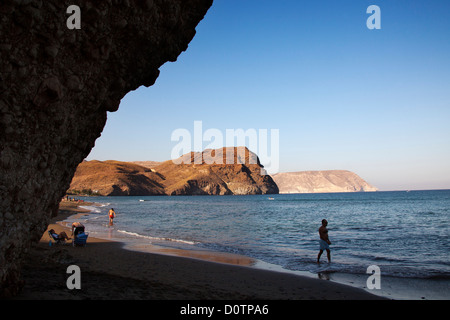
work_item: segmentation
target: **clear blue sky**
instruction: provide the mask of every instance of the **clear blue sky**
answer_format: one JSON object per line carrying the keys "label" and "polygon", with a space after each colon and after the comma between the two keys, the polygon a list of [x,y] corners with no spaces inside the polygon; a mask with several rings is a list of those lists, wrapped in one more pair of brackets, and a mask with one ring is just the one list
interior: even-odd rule
{"label": "clear blue sky", "polygon": [[[450,188],[450,1],[444,0],[370,0],[324,0],[320,1],[246,0],[215,0],[213,6],[197,28],[197,35],[177,62],[165,64],[155,85],[149,88],[142,87],[123,98],[118,112],[108,114],[108,123],[87,160],[168,160],[176,143],[170,140],[174,129],[183,128],[193,131],[194,120],[203,121],[203,129],[216,128],[225,133],[225,129],[280,129],[280,172],[311,170],[342,169],[351,170],[382,190]],[[381,30],[368,30],[366,8],[373,3],[381,8]]]}

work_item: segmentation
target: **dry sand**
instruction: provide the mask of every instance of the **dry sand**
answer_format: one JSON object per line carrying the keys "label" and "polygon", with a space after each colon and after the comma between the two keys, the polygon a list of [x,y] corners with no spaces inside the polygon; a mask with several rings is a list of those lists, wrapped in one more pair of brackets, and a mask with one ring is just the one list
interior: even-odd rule
{"label": "dry sand", "polygon": [[[252,260],[244,257],[226,255],[222,254],[205,256],[184,257],[174,256],[178,252],[167,252],[173,255],[125,250],[120,243],[89,237],[87,247],[74,247],[70,244],[49,246],[49,232],[45,232],[40,242],[30,249],[22,271],[25,284],[22,293],[14,299],[146,299],[159,300],[163,299],[176,300],[239,300],[243,299],[272,300],[330,299],[334,300],[381,299],[363,290],[324,280],[316,279],[285,273],[263,270],[251,267]],[[61,204],[60,213],[49,226],[48,230],[52,228],[59,232],[64,231],[71,237],[70,229],[58,223],[70,215],[80,214],[84,211],[71,202]],[[81,290],[69,290],[66,285],[66,280],[70,275],[66,273],[68,265],[78,265],[81,271]],[[192,258],[208,258],[219,262],[204,261]]]}

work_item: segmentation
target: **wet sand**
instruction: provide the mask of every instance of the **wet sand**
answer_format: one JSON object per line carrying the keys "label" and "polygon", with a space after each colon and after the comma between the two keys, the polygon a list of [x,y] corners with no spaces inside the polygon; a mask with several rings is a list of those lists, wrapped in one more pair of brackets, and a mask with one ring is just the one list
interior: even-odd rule
{"label": "wet sand", "polygon": [[[32,247],[24,264],[22,273],[25,283],[22,293],[15,299],[90,299],[99,300],[103,299],[197,300],[239,300],[243,299],[262,300],[368,300],[381,298],[360,289],[328,281],[279,272],[264,270],[252,267],[254,261],[250,258],[234,255],[164,249],[150,246],[134,248],[140,251],[124,249],[121,243],[88,237],[87,247],[74,247],[70,244],[49,246],[49,232],[45,232],[40,242]],[[56,221],[62,221],[68,216],[85,212],[76,203],[61,203],[60,213],[49,225],[48,230],[52,228],[58,232],[65,231],[71,238],[71,229]],[[69,275],[66,268],[71,265],[78,265],[81,271],[81,290],[69,290],[65,284]]]}

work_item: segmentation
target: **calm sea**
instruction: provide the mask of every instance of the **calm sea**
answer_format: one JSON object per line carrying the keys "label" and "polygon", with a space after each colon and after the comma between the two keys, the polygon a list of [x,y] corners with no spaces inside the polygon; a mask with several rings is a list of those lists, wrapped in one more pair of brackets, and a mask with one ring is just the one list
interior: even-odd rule
{"label": "calm sea", "polygon": [[[450,190],[410,191],[363,193],[307,194],[234,196],[198,196],[108,197],[90,197],[83,200],[99,203],[101,207],[88,207],[93,211],[82,220],[92,236],[113,238],[120,241],[148,243],[189,250],[208,250],[241,254],[287,270],[310,272],[314,274],[337,274],[366,275],[367,266],[378,265],[383,276],[407,279],[418,279],[440,285],[440,297],[450,294],[447,290],[450,276]],[[322,257],[323,264],[317,265],[316,261],[319,248],[317,232],[323,218],[328,220],[329,237],[331,241],[332,264],[326,263],[326,253]],[[112,207],[118,214],[113,228],[108,226],[107,211]]]}

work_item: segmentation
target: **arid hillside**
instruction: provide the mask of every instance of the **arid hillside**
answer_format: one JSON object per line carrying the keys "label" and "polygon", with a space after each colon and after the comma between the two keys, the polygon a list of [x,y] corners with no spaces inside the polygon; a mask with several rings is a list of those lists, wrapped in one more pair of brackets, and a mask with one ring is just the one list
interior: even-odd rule
{"label": "arid hillside", "polygon": [[307,171],[295,172],[279,173],[272,176],[273,179],[277,185],[280,193],[322,193],[345,192],[362,192],[377,191],[378,189],[372,186],[356,174],[350,171],[344,170],[328,170],[326,171]]}
{"label": "arid hillside", "polygon": [[119,195],[197,195],[234,195],[257,194],[273,194],[278,193],[278,188],[271,177],[266,174],[257,156],[246,148],[222,148],[215,150],[206,150],[202,152],[189,153],[173,161],[169,160],[161,163],[150,161],[123,162],[115,161],[85,161],[80,164],[72,181],[69,191],[73,193],[84,193],[108,196]]}
{"label": "arid hillside", "polygon": [[109,161],[94,161],[84,161],[78,167],[70,186],[69,192],[76,193],[84,193],[113,196],[153,195],[165,195],[164,188],[162,184],[162,177],[150,169],[129,162]]}

